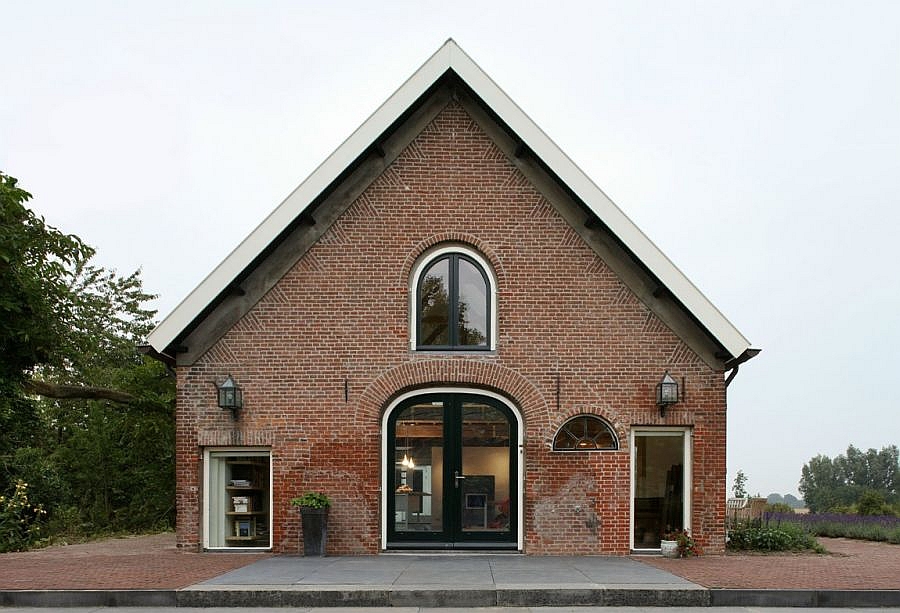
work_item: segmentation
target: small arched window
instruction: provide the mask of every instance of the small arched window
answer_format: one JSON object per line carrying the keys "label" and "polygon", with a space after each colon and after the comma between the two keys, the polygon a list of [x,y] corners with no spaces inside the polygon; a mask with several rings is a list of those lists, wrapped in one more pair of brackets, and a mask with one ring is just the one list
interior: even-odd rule
{"label": "small arched window", "polygon": [[415,348],[422,350],[487,350],[492,348],[493,296],[493,285],[481,258],[463,251],[441,249],[419,266],[415,281]]}
{"label": "small arched window", "polygon": [[560,429],[554,438],[553,445],[553,451],[584,451],[615,450],[619,448],[617,439],[611,427],[603,420],[593,415],[579,415],[567,421]]}

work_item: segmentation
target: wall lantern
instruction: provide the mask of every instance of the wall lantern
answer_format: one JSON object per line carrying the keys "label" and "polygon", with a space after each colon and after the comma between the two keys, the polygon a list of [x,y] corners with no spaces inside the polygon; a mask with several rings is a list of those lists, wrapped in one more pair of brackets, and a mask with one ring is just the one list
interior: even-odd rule
{"label": "wall lantern", "polygon": [[659,408],[661,417],[665,417],[665,411],[668,406],[679,402],[679,391],[678,384],[670,375],[667,370],[664,377],[656,387],[656,403]]}
{"label": "wall lantern", "polygon": [[223,409],[230,410],[234,419],[237,419],[238,412],[242,407],[242,391],[240,387],[236,385],[230,374],[223,383],[218,386],[218,406]]}

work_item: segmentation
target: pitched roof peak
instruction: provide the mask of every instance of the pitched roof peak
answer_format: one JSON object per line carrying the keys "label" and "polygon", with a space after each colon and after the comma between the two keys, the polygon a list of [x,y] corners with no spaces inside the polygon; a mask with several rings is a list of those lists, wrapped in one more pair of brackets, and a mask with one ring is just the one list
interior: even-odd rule
{"label": "pitched roof peak", "polygon": [[177,345],[223,297],[238,278],[289,228],[302,216],[308,207],[393,125],[433,86],[451,69],[491,112],[511,129],[524,147],[531,151],[566,187],[664,287],[729,355],[722,362],[749,359],[749,342],[624,213],[503,91],[465,52],[451,37],[412,75],[251,233],[148,335],[148,343],[157,353],[170,354],[177,349]]}

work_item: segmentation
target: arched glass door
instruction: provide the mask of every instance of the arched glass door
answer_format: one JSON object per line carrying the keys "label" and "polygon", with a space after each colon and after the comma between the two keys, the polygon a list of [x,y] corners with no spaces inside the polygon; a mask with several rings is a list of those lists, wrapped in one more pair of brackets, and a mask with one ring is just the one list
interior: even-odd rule
{"label": "arched glass door", "polygon": [[517,421],[507,406],[492,398],[475,394],[427,394],[407,399],[395,408],[387,422],[388,547],[405,548],[515,548],[517,537]]}

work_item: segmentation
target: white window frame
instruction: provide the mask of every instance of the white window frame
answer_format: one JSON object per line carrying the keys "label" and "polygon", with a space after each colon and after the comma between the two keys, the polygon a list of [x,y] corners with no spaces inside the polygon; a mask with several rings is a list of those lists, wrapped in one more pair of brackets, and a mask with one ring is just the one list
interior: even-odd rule
{"label": "white window frame", "polygon": [[[454,243],[450,244],[442,244],[425,252],[414,265],[409,282],[409,334],[411,351],[433,351],[429,349],[417,349],[418,285],[422,272],[435,260],[446,255],[456,253],[471,259],[482,269],[488,278],[489,306],[488,314],[490,331],[488,342],[488,351],[496,351],[498,334],[497,285],[497,279],[492,267],[481,254],[465,245]],[[452,349],[452,353],[465,352],[467,348]],[[471,352],[479,351],[484,352],[485,348],[478,348],[472,347]]]}
{"label": "white window frame", "polygon": [[[274,536],[273,489],[273,478],[274,472],[273,467],[272,450],[268,447],[208,447],[203,450],[203,477],[202,486],[203,490],[202,511],[202,544],[204,550],[241,552],[246,551],[267,551],[272,549]],[[222,453],[255,457],[267,456],[269,460],[269,545],[264,547],[232,547],[222,546],[210,547],[209,540],[209,534],[210,502],[209,497],[210,461],[213,453]]]}
{"label": "white window frame", "polygon": [[631,552],[659,552],[660,548],[636,548],[634,531],[635,511],[634,506],[636,479],[636,452],[635,437],[640,436],[660,436],[683,437],[684,494],[683,517],[682,523],[686,530],[691,530],[691,513],[692,472],[692,450],[693,428],[688,426],[683,427],[637,426],[632,428],[629,434],[630,452],[630,497],[629,538]]}

